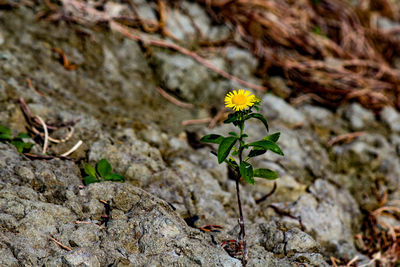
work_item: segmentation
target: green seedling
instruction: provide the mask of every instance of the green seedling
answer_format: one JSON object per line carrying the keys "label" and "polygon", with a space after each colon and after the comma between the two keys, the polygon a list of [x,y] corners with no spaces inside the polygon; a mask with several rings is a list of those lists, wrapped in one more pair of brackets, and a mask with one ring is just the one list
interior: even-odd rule
{"label": "green seedling", "polygon": [[26,142],[23,140],[31,137],[28,134],[24,133],[19,133],[17,136],[13,137],[12,134],[11,130],[3,125],[0,124],[0,142],[4,143],[8,142],[15,146],[18,152],[21,153],[25,152],[29,152],[31,148],[36,144],[33,143]]}
{"label": "green seedling", "polygon": [[237,241],[238,247],[243,247],[242,262],[243,266],[247,265],[248,257],[246,242],[245,230],[242,207],[240,197],[240,190],[239,183],[241,178],[248,183],[253,185],[256,177],[273,180],[278,178],[278,174],[272,170],[264,168],[259,168],[255,169],[249,161],[253,158],[262,155],[269,151],[283,156],[284,154],[281,149],[277,144],[280,134],[279,132],[266,136],[260,140],[248,143],[244,140],[249,136],[244,132],[245,122],[251,119],[258,119],[265,127],[268,132],[268,122],[262,114],[253,111],[253,107],[258,112],[261,100],[254,96],[249,91],[239,90],[239,92],[235,91],[228,93],[225,99],[226,106],[236,110],[228,116],[224,123],[230,123],[239,128],[239,133],[234,132],[230,132],[228,136],[223,136],[216,134],[212,134],[202,137],[201,142],[218,144],[218,149],[216,155],[219,164],[226,163],[233,171],[235,175],[237,196],[240,216],[239,220],[240,230],[239,236]]}
{"label": "green seedling", "polygon": [[84,166],[84,171],[87,175],[88,176],[84,177],[84,181],[85,185],[87,185],[93,183],[104,181],[117,181],[124,182],[125,180],[126,179],[122,176],[116,173],[112,173],[112,167],[110,163],[105,159],[103,158],[96,164],[96,168],[95,168],[89,164],[85,163]]}

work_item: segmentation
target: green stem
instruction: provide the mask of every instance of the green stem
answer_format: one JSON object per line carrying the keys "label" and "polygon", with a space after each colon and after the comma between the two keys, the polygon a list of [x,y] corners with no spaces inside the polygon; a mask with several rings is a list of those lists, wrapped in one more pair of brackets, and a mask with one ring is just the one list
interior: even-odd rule
{"label": "green stem", "polygon": [[[240,217],[238,221],[240,227],[239,240],[241,240],[243,244],[243,249],[242,266],[246,266],[248,258],[246,239],[245,231],[245,227],[242,208],[240,194],[240,187],[239,182],[241,177],[240,172],[239,172],[236,179],[236,187],[237,197],[239,209],[239,213]],[[239,167],[242,161],[242,153],[244,149],[242,145],[243,132],[244,128],[244,122],[241,115],[239,126],[240,130],[239,145],[239,154],[238,152],[239,160]]]}

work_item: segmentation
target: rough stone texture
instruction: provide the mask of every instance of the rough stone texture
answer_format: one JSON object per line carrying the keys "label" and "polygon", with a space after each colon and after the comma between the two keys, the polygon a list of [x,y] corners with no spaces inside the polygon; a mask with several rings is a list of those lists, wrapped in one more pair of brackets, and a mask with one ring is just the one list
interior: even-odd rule
{"label": "rough stone texture", "polygon": [[[277,203],[272,205],[285,210],[288,207],[292,214],[302,220],[300,225],[300,221],[288,217],[284,219],[287,225],[295,225],[301,228],[301,223],[305,227],[306,231],[310,233],[321,245],[326,252],[332,253],[336,253],[342,257],[346,255],[352,255],[357,254],[353,245],[352,226],[358,226],[357,221],[360,217],[360,213],[356,202],[346,190],[338,190],[332,185],[323,180],[317,180],[314,185],[310,188],[312,194],[304,194],[295,201],[291,203]],[[308,246],[308,239],[302,241],[305,248]],[[298,236],[292,242],[301,242],[296,239],[302,236]],[[336,203],[339,199],[342,203]],[[300,251],[292,251],[295,253]]]}
{"label": "rough stone texture", "polygon": [[277,119],[292,126],[301,125],[305,123],[305,118],[303,114],[295,109],[287,103],[282,99],[278,97],[271,94],[267,94],[262,100],[262,109],[265,114],[268,114],[268,117],[272,119]]}
{"label": "rough stone texture", "polygon": [[320,253],[320,248],[318,243],[310,236],[297,228],[293,228],[289,230],[282,225],[276,218],[272,218],[269,222],[248,226],[249,240],[248,239],[250,260],[249,263],[250,266],[296,266],[302,263],[307,264],[307,266],[329,266]]}
{"label": "rough stone texture", "polygon": [[[235,182],[229,179],[226,166],[218,164],[210,152],[214,145],[195,149],[188,144],[189,129],[199,135],[205,133],[227,133],[236,129],[229,125],[218,125],[215,129],[182,128],[181,120],[208,117],[211,106],[219,110],[225,91],[242,87],[221,77],[188,57],[169,50],[143,46],[109,32],[94,31],[61,22],[57,24],[35,20],[32,11],[22,8],[0,12],[0,123],[9,126],[15,134],[25,130],[26,123],[18,107],[18,98],[23,97],[34,114],[48,121],[67,121],[80,117],[71,139],[64,143],[50,145],[49,150],[57,154],[64,153],[80,139],[84,144],[70,156],[75,160],[31,160],[17,153],[13,146],[0,143],[0,266],[151,266],[240,266],[240,262],[226,253],[220,246],[223,241],[236,239],[238,234]],[[400,114],[389,106],[381,112],[379,121],[368,111],[355,104],[343,107],[336,111],[308,104],[293,106],[277,96],[256,93],[263,101],[261,112],[269,119],[270,133],[281,132],[279,143],[285,154],[285,158],[269,152],[251,161],[255,166],[275,169],[280,176],[275,193],[260,204],[255,203],[272,190],[274,182],[257,178],[254,186],[242,184],[241,188],[249,248],[249,266],[328,266],[329,256],[348,258],[357,255],[363,262],[368,260],[354,248],[354,234],[359,233],[364,211],[376,210],[383,192],[388,192],[388,205],[395,205],[400,196]],[[176,17],[170,16],[167,28],[191,48],[202,35],[214,41],[229,34],[229,27],[222,25],[213,25],[201,5],[183,0],[183,9],[179,10]],[[230,45],[223,53],[210,56],[215,65],[248,81],[260,82],[254,75],[258,66],[257,59],[248,51]],[[102,158],[106,158],[116,171],[127,179],[126,183],[106,182],[82,186],[82,166],[85,161],[93,165]],[[186,110],[169,103],[155,89],[159,86],[181,99],[195,104],[196,109]],[[142,18],[152,20],[157,17],[157,4],[147,1],[133,0]],[[249,120],[246,126],[250,141],[258,140],[268,134],[264,126],[257,120]],[[80,65],[74,72],[64,69],[52,47],[59,47],[67,54],[71,63]],[[366,131],[364,135],[350,141],[326,145],[331,138],[353,131]],[[276,76],[270,79],[276,93],[284,96],[291,93],[283,78]],[[111,201],[111,221],[99,228],[105,208],[101,200]],[[219,233],[202,233],[198,228],[208,224],[219,224],[225,228]],[[63,139],[68,132],[65,128],[50,133],[52,137]],[[107,12],[126,12],[116,4],[107,6]],[[399,226],[398,220],[384,216],[383,220],[389,225]],[[63,249],[52,241],[51,237],[70,247],[71,251]],[[42,96],[26,86],[26,77],[31,79],[34,87]],[[41,144],[36,144],[32,152],[41,153]]]}
{"label": "rough stone texture", "polygon": [[[161,84],[167,89],[184,100],[190,102],[201,104],[206,102],[213,98],[221,98],[225,92],[227,85],[226,83],[220,83],[210,82],[218,77],[217,74],[210,71],[205,67],[199,64],[194,60],[186,56],[179,54],[171,54],[170,52],[162,51],[158,51],[153,54],[152,61],[156,68],[156,74]],[[224,62],[220,60],[214,60],[214,64],[220,67],[224,67]]]}
{"label": "rough stone texture", "polygon": [[[229,257],[221,248],[208,244],[208,237],[197,230],[188,227],[185,223],[172,209],[169,204],[127,183],[115,183],[107,182],[94,184],[80,189],[81,179],[72,163],[55,160],[44,162],[33,162],[22,159],[12,147],[0,144],[1,152],[5,155],[1,159],[2,164],[9,158],[21,158],[10,163],[2,171],[2,180],[0,184],[0,203],[2,234],[2,249],[7,258],[1,257],[7,265],[13,262],[23,265],[39,266],[45,264],[63,263],[69,266],[79,266],[83,264],[90,266],[104,266],[122,261],[131,266],[145,266],[155,262],[162,265],[240,266],[239,261]],[[107,226],[103,225],[100,227],[94,223],[100,220],[106,209],[100,200],[111,201],[111,219]],[[66,252],[49,239],[52,237],[73,249]],[[27,180],[22,178],[34,174],[36,179],[44,179],[38,182],[41,189],[33,190],[36,180]],[[88,224],[76,224],[76,220],[92,222]],[[12,173],[14,169],[19,169],[19,174]]]}
{"label": "rough stone texture", "polygon": [[352,130],[356,131],[364,129],[366,129],[372,126],[375,120],[375,116],[374,115],[371,111],[367,110],[357,103],[352,103],[348,108],[346,112],[346,116],[350,123],[350,126]]}
{"label": "rough stone texture", "polygon": [[389,126],[391,130],[396,132],[400,132],[400,114],[392,107],[386,107],[381,111],[380,116],[383,122],[387,124],[388,128]]}

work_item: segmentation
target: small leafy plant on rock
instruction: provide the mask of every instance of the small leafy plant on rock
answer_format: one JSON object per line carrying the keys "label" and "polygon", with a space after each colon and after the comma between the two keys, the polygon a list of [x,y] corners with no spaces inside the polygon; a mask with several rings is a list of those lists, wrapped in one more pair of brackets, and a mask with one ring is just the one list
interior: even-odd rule
{"label": "small leafy plant on rock", "polygon": [[0,142],[4,143],[8,142],[15,146],[19,153],[28,152],[29,152],[31,148],[36,144],[32,143],[26,142],[23,140],[31,137],[28,134],[24,133],[19,133],[17,136],[13,137],[12,134],[11,130],[3,125],[0,124]]}
{"label": "small leafy plant on rock", "polygon": [[282,156],[285,155],[276,143],[280,136],[280,132],[265,136],[263,139],[254,142],[246,143],[245,139],[249,136],[244,131],[246,121],[250,119],[256,119],[262,122],[268,131],[268,125],[267,121],[263,115],[253,111],[253,107],[258,112],[261,100],[247,91],[241,89],[237,92],[236,90],[227,94],[225,98],[225,106],[231,108],[235,111],[228,116],[224,123],[230,123],[239,128],[239,133],[233,132],[228,133],[231,135],[226,137],[216,134],[212,134],[202,137],[201,142],[214,143],[219,145],[216,155],[219,164],[225,163],[235,172],[236,187],[240,218],[239,219],[240,231],[238,239],[236,243],[238,248],[243,248],[242,261],[243,266],[247,265],[248,257],[246,242],[245,228],[242,207],[240,197],[240,191],[239,182],[242,177],[247,183],[251,184],[255,183],[254,177],[258,177],[270,180],[278,179],[278,175],[275,171],[264,168],[255,169],[249,161],[250,159],[265,153],[269,150]]}
{"label": "small leafy plant on rock", "polygon": [[117,181],[124,182],[125,178],[119,174],[115,173],[112,173],[112,167],[110,163],[105,159],[103,158],[96,164],[96,168],[95,168],[89,164],[85,163],[84,166],[84,171],[87,175],[88,176],[84,177],[84,181],[85,185],[87,185],[93,183],[104,181]]}

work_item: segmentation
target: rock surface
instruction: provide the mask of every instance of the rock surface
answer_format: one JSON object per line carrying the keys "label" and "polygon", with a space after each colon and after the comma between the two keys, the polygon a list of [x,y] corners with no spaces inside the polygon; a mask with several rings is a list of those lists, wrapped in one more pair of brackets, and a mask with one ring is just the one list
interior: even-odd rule
{"label": "rock surface", "polygon": [[[238,236],[235,182],[229,179],[227,169],[210,154],[210,146],[194,148],[189,136],[207,133],[227,133],[235,129],[228,125],[219,125],[213,129],[202,127],[182,128],[182,120],[207,117],[209,110],[221,108],[224,93],[238,84],[221,77],[187,56],[166,49],[146,47],[111,32],[83,28],[61,21],[57,24],[36,20],[32,11],[20,6],[0,14],[0,123],[11,128],[14,134],[25,130],[26,122],[17,104],[20,97],[24,98],[33,114],[44,118],[46,122],[63,122],[80,118],[70,139],[65,142],[50,144],[48,151],[60,155],[82,139],[83,145],[71,155],[72,159],[32,160],[18,153],[12,145],[0,143],[0,266],[242,266],[238,259],[229,255],[220,245]],[[275,95],[256,93],[263,101],[261,112],[268,118],[271,132],[281,132],[279,143],[286,157],[267,153],[253,160],[254,166],[275,169],[279,175],[276,191],[264,201],[257,201],[274,189],[274,182],[258,179],[255,186],[241,184],[249,248],[249,266],[327,266],[331,256],[343,259],[358,256],[360,264],[368,261],[354,246],[354,234],[360,233],[364,212],[377,209],[386,191],[388,203],[394,203],[400,198],[400,113],[392,108],[386,107],[377,117],[357,104],[346,105],[335,111],[308,104],[293,106]],[[179,41],[189,40],[188,47],[203,35],[215,40],[229,34],[229,27],[212,24],[202,6],[183,0],[186,11],[178,10],[175,17],[170,16],[166,26]],[[216,66],[243,79],[256,83],[257,60],[249,51],[229,46],[225,52],[210,57]],[[116,172],[126,177],[126,183],[104,182],[83,186],[83,162],[93,164],[106,157]],[[159,86],[179,99],[193,104],[195,108],[185,109],[168,102],[156,91]],[[250,120],[246,128],[251,140],[258,140],[268,133],[259,122]],[[155,6],[145,1],[134,0],[143,19],[153,20],[156,15]],[[276,93],[286,97],[291,90],[282,77],[276,76],[270,79]],[[64,68],[54,48],[62,49],[77,69],[69,70]],[[211,223],[224,226],[220,232],[203,232],[198,229]],[[356,131],[364,131],[355,138],[329,142],[332,138]],[[69,133],[68,128],[49,132],[52,137],[62,139]],[[32,150],[36,153],[42,153],[40,141]],[[117,12],[117,6],[108,6],[110,12]],[[103,217],[107,212],[107,200],[110,206],[109,217]],[[27,77],[32,81],[32,87],[27,86]],[[394,218],[391,225],[399,225]]]}

